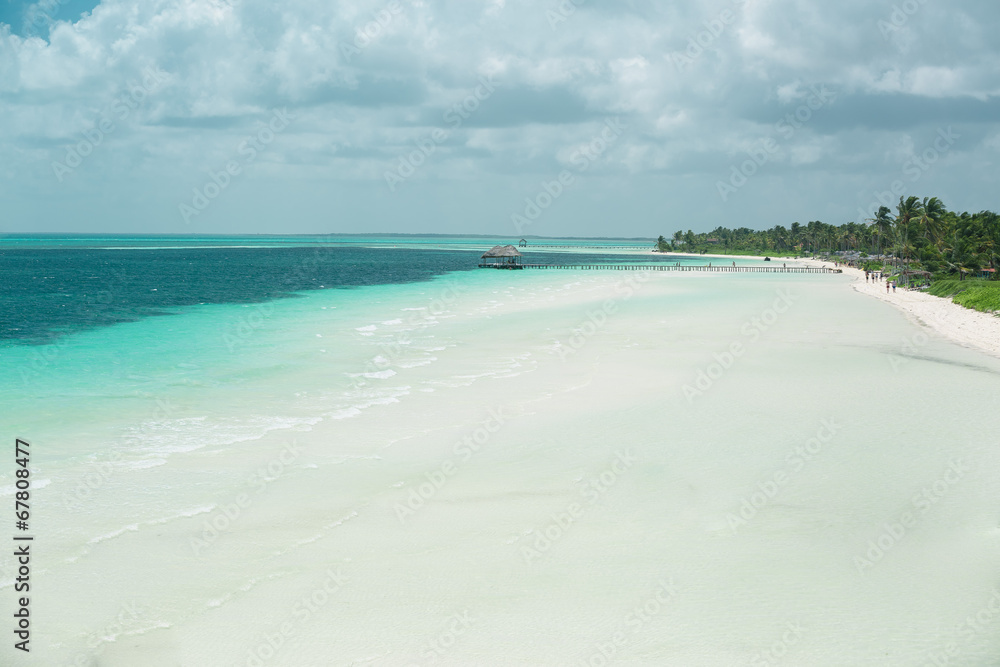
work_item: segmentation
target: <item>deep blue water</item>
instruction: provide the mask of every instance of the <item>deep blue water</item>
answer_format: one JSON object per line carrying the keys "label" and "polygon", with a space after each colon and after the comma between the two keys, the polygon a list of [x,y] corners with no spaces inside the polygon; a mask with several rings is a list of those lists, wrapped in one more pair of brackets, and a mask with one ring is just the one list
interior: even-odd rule
{"label": "deep blue water", "polygon": [[423,281],[446,272],[475,269],[478,253],[467,251],[300,247],[296,248],[212,248],[145,250],[43,249],[0,249],[0,339],[37,344],[47,343],[66,333],[170,313],[173,309],[200,304],[253,303],[294,296],[294,292],[325,288],[339,288]]}
{"label": "deep blue water", "polygon": [[[12,344],[46,344],[73,332],[156,316],[169,315],[181,308],[205,304],[250,303],[293,297],[300,291],[408,283],[429,280],[444,273],[475,270],[479,256],[490,245],[482,240],[456,245],[449,250],[414,246],[373,248],[322,244],[274,245],[274,240],[222,237],[198,240],[199,247],[189,247],[190,239],[155,239],[158,247],[132,248],[137,239],[89,237],[77,239],[31,238],[15,239],[8,237],[0,248],[0,340]],[[541,263],[573,263],[677,261],[652,255],[627,257],[587,253],[563,253],[528,250],[526,260]],[[253,247],[233,247],[240,244],[257,245]]]}

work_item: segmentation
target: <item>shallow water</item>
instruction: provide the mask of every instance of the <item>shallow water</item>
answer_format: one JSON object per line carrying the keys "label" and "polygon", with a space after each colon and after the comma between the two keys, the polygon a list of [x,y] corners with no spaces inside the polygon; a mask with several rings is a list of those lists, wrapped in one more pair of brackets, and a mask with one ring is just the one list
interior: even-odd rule
{"label": "shallow water", "polygon": [[[298,298],[251,304],[210,304],[64,336],[58,345],[4,347],[4,432],[30,439],[34,449],[37,654],[46,664],[241,665],[583,664],[730,665],[924,665],[951,649],[967,665],[994,665],[1000,646],[990,625],[964,620],[988,612],[1000,554],[996,360],[933,338],[886,305],[853,293],[842,276],[468,271],[412,283],[302,292]],[[0,579],[9,591],[12,562],[5,560]],[[35,361],[27,382],[15,370]]]}

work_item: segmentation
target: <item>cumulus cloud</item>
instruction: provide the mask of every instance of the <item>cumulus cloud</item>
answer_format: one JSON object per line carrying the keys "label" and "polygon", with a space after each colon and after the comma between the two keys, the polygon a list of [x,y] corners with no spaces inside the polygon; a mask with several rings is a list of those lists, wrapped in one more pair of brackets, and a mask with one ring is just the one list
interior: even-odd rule
{"label": "cumulus cloud", "polygon": [[[854,218],[901,173],[906,156],[923,149],[943,127],[960,135],[947,156],[907,185],[915,194],[948,195],[950,208],[996,208],[980,171],[995,158],[1000,81],[996,35],[1000,6],[989,2],[817,3],[807,0],[720,0],[709,2],[650,0],[469,0],[364,0],[331,3],[320,0],[104,0],[98,4],[51,0],[0,17],[0,177],[7,204],[0,231],[260,232],[379,231],[513,233],[511,218],[526,197],[573,164],[573,154],[594,143],[608,120],[617,119],[625,129],[576,178],[529,232],[554,235],[648,235],[734,223],[757,227],[813,218],[839,224]],[[764,145],[772,147],[738,188],[730,179]],[[204,188],[234,163],[234,172],[214,198]],[[276,131],[273,114],[282,109],[290,120]]]}

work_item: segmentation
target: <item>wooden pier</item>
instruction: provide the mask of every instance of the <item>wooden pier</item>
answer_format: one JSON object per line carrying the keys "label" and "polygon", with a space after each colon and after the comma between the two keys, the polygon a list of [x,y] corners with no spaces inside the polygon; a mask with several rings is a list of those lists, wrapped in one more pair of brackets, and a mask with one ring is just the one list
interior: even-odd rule
{"label": "wooden pier", "polygon": [[[727,266],[652,264],[613,264],[609,263],[587,264],[542,264],[524,263],[515,268],[534,269],[600,270],[641,271],[717,272],[726,273],[806,273],[823,274],[842,273],[842,269],[807,267],[755,266]],[[480,268],[509,268],[509,267],[480,264]]]}
{"label": "wooden pier", "polygon": [[644,251],[648,252],[656,248],[655,242],[651,245],[637,246],[597,246],[575,245],[531,245],[519,246],[523,249],[535,251],[543,251],[554,248],[561,249],[582,249],[593,250],[596,252],[612,249],[617,250],[631,250]]}

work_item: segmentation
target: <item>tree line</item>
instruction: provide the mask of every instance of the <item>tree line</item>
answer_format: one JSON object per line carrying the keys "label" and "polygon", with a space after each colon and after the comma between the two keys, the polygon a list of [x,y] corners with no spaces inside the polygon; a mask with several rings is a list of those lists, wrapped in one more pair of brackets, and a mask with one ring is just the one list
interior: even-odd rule
{"label": "tree line", "polygon": [[975,213],[949,211],[938,197],[901,197],[894,213],[889,207],[881,206],[873,217],[861,223],[851,222],[837,226],[814,220],[805,224],[795,222],[788,228],[781,225],[760,232],[744,227],[732,229],[721,226],[707,233],[677,230],[669,240],[660,235],[657,246],[662,251],[701,252],[720,252],[726,254],[830,254],[842,252],[882,259],[896,266],[962,276],[988,268],[997,269],[1000,244],[1000,215],[989,210]]}

